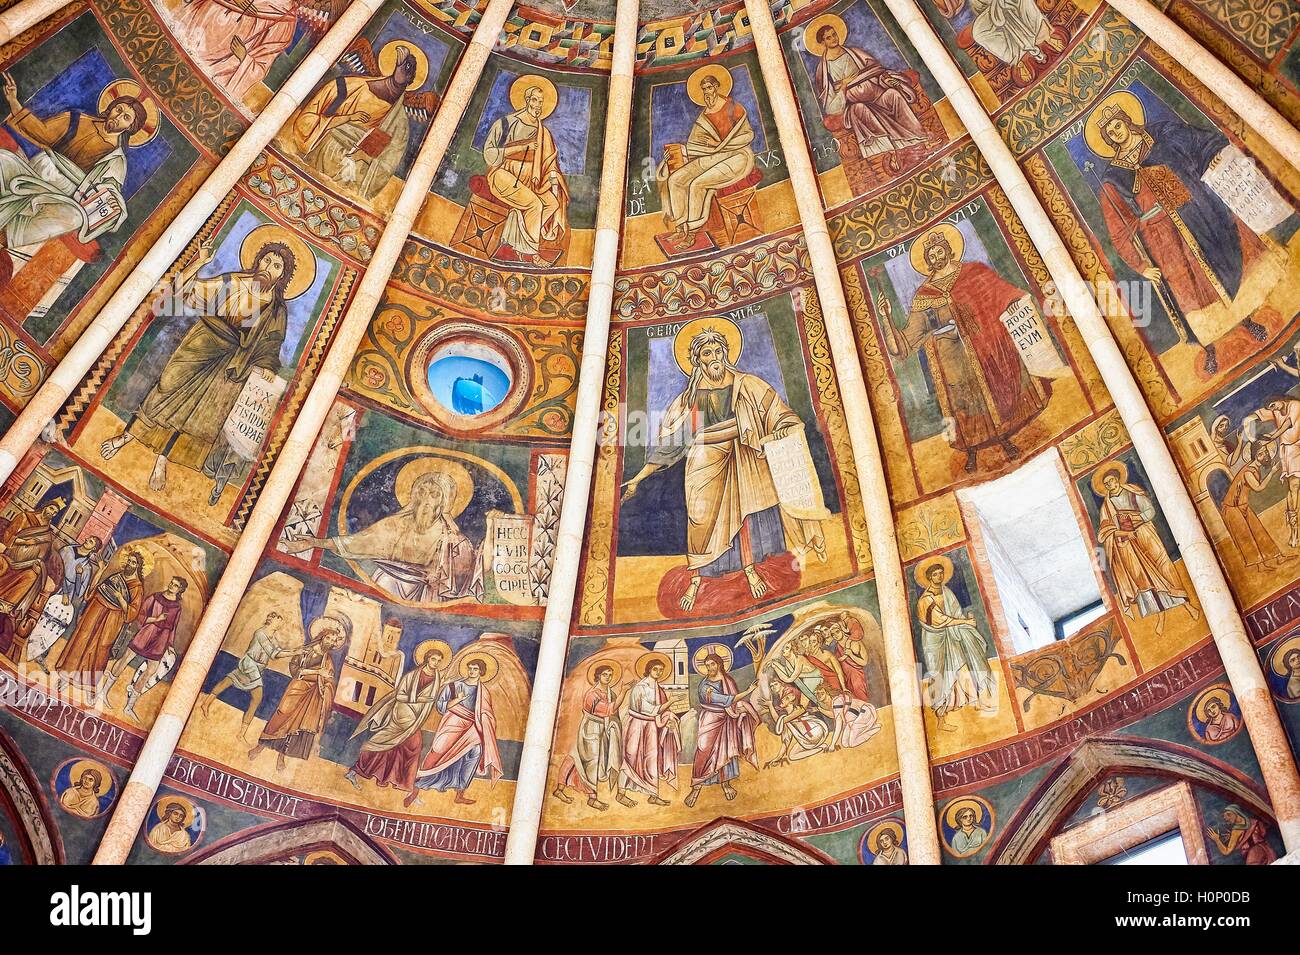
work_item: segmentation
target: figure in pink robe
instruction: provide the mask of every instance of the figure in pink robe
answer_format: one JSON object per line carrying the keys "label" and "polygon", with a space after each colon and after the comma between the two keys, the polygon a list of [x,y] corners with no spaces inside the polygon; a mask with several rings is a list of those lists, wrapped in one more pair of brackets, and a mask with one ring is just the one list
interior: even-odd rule
{"label": "figure in pink robe", "polygon": [[711,653],[702,663],[703,678],[698,687],[698,726],[691,789],[684,802],[688,808],[694,806],[704,785],[720,785],[726,798],[732,800],[738,795],[730,781],[738,777],[742,757],[758,768],[755,750],[755,735],[756,718],[747,697],[754,687],[740,692],[720,656]]}
{"label": "figure in pink robe", "polygon": [[302,0],[190,0],[175,15],[177,36],[183,47],[205,74],[225,89],[232,98],[241,99],[249,89],[266,76],[275,58],[285,52],[293,40],[300,15],[305,15]]}
{"label": "figure in pink robe", "polygon": [[622,787],[648,794],[648,803],[664,807],[670,803],[660,795],[660,781],[664,780],[675,789],[677,781],[677,765],[682,745],[678,718],[669,708],[668,695],[659,682],[666,673],[665,664],[653,659],[645,668],[645,675],[630,691],[623,740]]}
{"label": "figure in pink robe", "polygon": [[429,751],[421,762],[414,789],[403,802],[406,807],[412,805],[424,789],[455,790],[455,803],[472,804],[476,801],[465,796],[465,792],[476,776],[495,780],[503,774],[496,733],[496,724],[490,693],[483,681],[488,665],[477,656],[464,662],[465,677],[447,685],[438,697],[437,708],[443,714]]}

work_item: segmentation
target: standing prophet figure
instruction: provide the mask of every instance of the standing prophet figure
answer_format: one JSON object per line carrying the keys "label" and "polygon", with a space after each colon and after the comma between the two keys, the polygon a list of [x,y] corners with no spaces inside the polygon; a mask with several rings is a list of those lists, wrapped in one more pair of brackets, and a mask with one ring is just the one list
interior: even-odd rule
{"label": "standing prophet figure", "polygon": [[278,225],[257,227],[244,238],[240,248],[241,270],[199,279],[198,272],[215,258],[215,245],[206,241],[175,282],[183,304],[199,315],[164,363],[158,378],[122,431],[101,442],[100,457],[109,461],[132,441],[139,441],[157,456],[148,483],[152,491],[166,488],[168,459],[214,479],[208,504],[215,507],[234,470],[233,453],[222,431],[249,378],[255,374],[270,382],[276,377],[288,324],[287,301],[305,291],[315,278],[315,260],[303,241]]}
{"label": "standing prophet figure", "polygon": [[913,245],[912,266],[925,277],[909,307],[906,323],[900,330],[892,320],[892,305],[882,292],[876,299],[888,350],[897,360],[923,351],[940,411],[951,424],[947,438],[951,447],[966,454],[965,471],[975,471],[979,449],[998,447],[1009,462],[1021,455],[1011,438],[1046,409],[1050,393],[1050,382],[1031,375],[1002,317],[1029,294],[1003,279],[994,269],[982,263],[962,261],[963,237],[955,227],[945,224],[919,237]]}
{"label": "standing prophet figure", "polygon": [[1093,477],[1093,488],[1101,500],[1098,534],[1123,612],[1128,618],[1156,615],[1155,630],[1163,633],[1163,612],[1180,606],[1185,607],[1193,621],[1201,616],[1189,600],[1187,592],[1182,588],[1177,571],[1154,524],[1156,509],[1147,491],[1139,485],[1128,482],[1126,466],[1120,461],[1103,466]]}
{"label": "standing prophet figure", "polygon": [[[629,502],[647,477],[684,459],[689,580],[683,591],[670,594],[680,611],[690,612],[708,586],[703,583],[742,571],[754,600],[776,591],[775,575],[761,566],[766,558],[789,553],[791,543],[800,555],[811,551],[823,560],[827,549],[821,522],[825,507],[797,511],[781,502],[764,446],[804,428],[804,423],[767,381],[738,369],[732,359],[733,347],[723,329],[730,328],[739,342],[739,330],[721,321],[696,333],[689,341],[689,378],[686,388],[670,402],[660,428],[657,443],[639,472],[627,483],[621,501]],[[804,484],[820,493],[820,482],[809,458],[804,457]]]}
{"label": "standing prophet figure", "polygon": [[947,558],[936,558],[918,566],[917,580],[924,588],[916,604],[916,616],[922,631],[922,647],[930,689],[931,703],[940,729],[951,732],[957,729],[946,717],[955,710],[971,705],[982,711],[991,710],[995,679],[987,658],[988,645],[976,626],[975,618],[963,609],[959,600],[947,584],[953,572]]}

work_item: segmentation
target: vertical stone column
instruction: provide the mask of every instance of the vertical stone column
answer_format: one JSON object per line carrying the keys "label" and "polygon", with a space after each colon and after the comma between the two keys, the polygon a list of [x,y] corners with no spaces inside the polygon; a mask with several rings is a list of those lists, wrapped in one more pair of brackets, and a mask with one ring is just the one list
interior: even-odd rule
{"label": "vertical stone column", "polygon": [[505,854],[506,865],[532,865],[545,795],[556,715],[559,700],[587,518],[606,365],[615,276],[624,208],[639,8],[638,0],[618,0],[617,5],[591,277],[572,434],[551,576]]}
{"label": "vertical stone column", "polygon": [[354,0],[305,58],[136,265],[62,359],[0,439],[0,483],[7,477],[138,307],[153,293],[167,270],[304,99],[308,96],[369,20],[384,0]]}
{"label": "vertical stone column", "polygon": [[1166,14],[1147,0],[1106,0],[1111,6],[1129,20],[1151,40],[1187,69],[1220,98],[1293,166],[1300,169],[1300,132],[1239,76]]}
{"label": "vertical stone column", "polygon": [[796,99],[767,0],[745,0],[764,80],[778,129],[805,235],[842,399],[865,511],[868,538],[879,599],[910,861],[914,864],[939,864],[941,860],[917,668],[908,603],[891,504],[882,461],[880,446],[858,356],[857,346],[819,189]]}
{"label": "vertical stone column", "polygon": [[6,43],[24,31],[36,25],[69,4],[73,0],[23,0],[0,14],[0,44]]}
{"label": "vertical stone column", "polygon": [[208,602],[186,654],[174,672],[172,684],[138,758],[95,856],[94,864],[121,864],[127,857],[207,675],[243,595],[284,510],[380,300],[434,178],[512,6],[513,0],[490,0],[429,129],[371,259],[336,330],[334,340],[255,505],[220,580]]}
{"label": "vertical stone column", "polygon": [[1250,734],[1284,843],[1290,852],[1300,848],[1300,775],[1256,654],[1219,563],[1166,442],[1090,290],[1016,160],[938,36],[912,0],[884,0],[922,58],[979,149],[1038,250],[1086,344],[1128,432],[1183,557],[1184,564],[1204,612]]}

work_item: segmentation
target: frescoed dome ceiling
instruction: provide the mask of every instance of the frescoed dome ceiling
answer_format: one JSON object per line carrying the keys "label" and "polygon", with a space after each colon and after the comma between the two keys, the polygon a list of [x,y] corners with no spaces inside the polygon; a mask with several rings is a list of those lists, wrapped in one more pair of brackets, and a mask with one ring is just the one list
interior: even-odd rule
{"label": "frescoed dome ceiling", "polygon": [[[35,21],[25,0],[0,9],[13,34],[0,50],[0,683],[49,686],[50,706],[0,709],[0,861],[369,864],[424,862],[890,864],[1062,861],[1109,839],[1107,812],[1200,819],[1188,858],[1257,863],[1285,853],[1300,790],[1285,734],[1300,729],[1300,639],[1293,632],[1300,573],[1300,278],[1300,17],[1283,4],[1176,3],[1167,11],[1196,43],[1132,24],[1146,0],[953,0],[641,1],[616,36],[617,0],[277,0],[238,12],[220,0],[69,0]],[[185,724],[143,818],[120,796],[150,734]]]}

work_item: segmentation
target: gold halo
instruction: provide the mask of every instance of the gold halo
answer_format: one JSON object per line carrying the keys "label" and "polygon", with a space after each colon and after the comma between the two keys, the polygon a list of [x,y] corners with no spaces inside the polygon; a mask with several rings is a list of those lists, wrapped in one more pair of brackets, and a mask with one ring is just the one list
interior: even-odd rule
{"label": "gold halo", "polygon": [[334,624],[338,632],[344,637],[345,641],[349,639],[349,634],[340,622],[340,613],[336,611],[331,611],[314,619],[308,627],[308,639],[312,642],[321,639],[320,631],[327,629],[327,621]]}
{"label": "gold halo", "polygon": [[415,74],[410,85],[407,89],[412,91],[419,90],[427,78],[429,71],[428,57],[420,47],[410,41],[402,40],[392,40],[384,45],[380,50],[377,60],[380,73],[386,76],[392,73],[396,65],[398,47],[406,47],[418,62]]}
{"label": "gold halo", "polygon": [[648,669],[651,664],[657,662],[662,664],[666,675],[671,674],[673,669],[671,660],[666,654],[656,651],[652,651],[643,654],[635,660],[634,671],[639,678],[644,678],[647,674]]}
{"label": "gold halo", "polygon": [[95,791],[96,796],[104,796],[111,790],[113,783],[111,775],[103,765],[95,761],[87,759],[82,759],[73,763],[69,770],[69,780],[70,788],[76,786],[77,781],[85,770],[94,770],[100,779]]}
{"label": "gold halo", "polygon": [[332,860],[330,864],[347,865],[348,863],[342,856],[332,850],[324,849],[311,852],[304,856],[303,865],[312,865],[321,864],[321,860]]}
{"label": "gold halo", "polygon": [[696,672],[702,674],[704,660],[711,654],[715,654],[723,660],[725,671],[730,671],[734,659],[732,651],[724,645],[719,643],[709,643],[697,649],[692,659],[693,666]]}
{"label": "gold halo", "polygon": [[721,333],[728,343],[728,359],[732,365],[737,365],[743,348],[743,334],[736,323],[724,317],[698,318],[683,324],[674,337],[674,353],[678,366],[689,379],[692,373],[690,358],[690,342],[699,332],[710,329]]}
{"label": "gold halo", "polygon": [[194,805],[182,797],[173,797],[169,796],[158,800],[154,806],[155,814],[160,821],[164,818],[166,811],[172,803],[179,806],[186,812],[183,823],[186,830],[192,826],[196,817],[196,809]]}
{"label": "gold halo", "polygon": [[820,33],[825,26],[833,26],[841,44],[845,41],[848,31],[844,20],[835,14],[828,13],[817,17],[810,21],[805,27],[802,34],[804,47],[812,55],[820,58],[824,55],[825,47],[817,38]]}
{"label": "gold halo", "polygon": [[616,661],[605,659],[597,659],[588,665],[586,673],[586,677],[589,684],[593,686],[597,684],[597,674],[600,669],[608,667],[613,671],[613,678],[611,681],[611,685],[617,684],[622,676],[622,665]]}
{"label": "gold halo", "polygon": [[456,461],[431,455],[417,458],[400,467],[395,481],[394,494],[398,504],[404,507],[409,503],[411,490],[416,480],[428,473],[440,473],[448,475],[455,483],[456,491],[454,499],[447,506],[448,512],[452,518],[458,517],[466,508],[473,495],[473,482],[467,469]]}
{"label": "gold halo", "polygon": [[284,299],[293,299],[305,292],[314,282],[317,264],[315,256],[308,245],[297,235],[281,226],[273,224],[265,224],[252,229],[239,246],[241,266],[246,270],[251,269],[263,247],[270,242],[281,242],[289,247],[295,259],[294,273],[284,291]]}
{"label": "gold halo", "polygon": [[1136,95],[1126,90],[1119,90],[1102,99],[1091,112],[1085,122],[1084,133],[1085,141],[1093,153],[1104,159],[1115,158],[1115,150],[1101,137],[1101,118],[1105,110],[1117,105],[1129,116],[1132,121],[1140,125],[1145,125],[1145,117],[1143,105]]}
{"label": "gold halo", "polygon": [[696,69],[688,78],[686,82],[687,93],[692,102],[699,106],[705,106],[702,88],[702,83],[704,79],[711,76],[719,82],[719,92],[722,97],[728,96],[733,88],[733,79],[729,71],[720,64],[709,64]]}
{"label": "gold halo", "polygon": [[970,808],[976,811],[975,825],[978,827],[983,820],[989,815],[989,809],[982,799],[974,797],[965,797],[956,799],[947,805],[944,810],[944,821],[950,829],[955,830],[959,828],[956,819],[957,812],[965,808]]}
{"label": "gold halo", "polygon": [[445,641],[437,639],[430,639],[422,642],[416,646],[413,656],[417,666],[423,666],[429,653],[436,649],[441,653],[444,663],[450,660],[453,654],[449,645]]}
{"label": "gold halo", "polygon": [[943,555],[937,555],[920,561],[914,569],[914,580],[924,589],[929,585],[926,576],[929,569],[935,566],[943,567],[943,583],[947,583],[953,577],[954,569],[952,562],[949,558]]}
{"label": "gold halo", "polygon": [[128,140],[129,145],[136,147],[143,145],[155,137],[159,129],[159,111],[156,101],[144,91],[139,84],[129,80],[116,80],[104,87],[99,96],[98,109],[101,116],[115,98],[127,96],[137,99],[143,107],[146,115],[145,122],[141,129],[130,136]]}
{"label": "gold halo", "polygon": [[940,233],[946,238],[956,260],[961,260],[964,250],[964,237],[957,227],[949,223],[941,223],[926,231],[914,240],[909,250],[909,257],[914,270],[920,274],[929,276],[932,272],[925,258],[924,253],[925,244],[933,234]]}
{"label": "gold halo", "polygon": [[489,683],[497,676],[499,669],[499,663],[491,654],[480,652],[474,652],[466,656],[459,665],[459,672],[462,677],[468,676],[467,669],[470,662],[477,661],[482,662],[486,672],[480,677],[480,683],[485,684]]}
{"label": "gold halo", "polygon": [[149,554],[144,548],[134,544],[128,544],[119,551],[121,564],[119,569],[124,569],[128,558],[131,553],[135,553],[139,555],[141,562],[141,574],[143,578],[147,578],[153,569],[152,561]]}
{"label": "gold halo", "polygon": [[1232,708],[1232,696],[1226,687],[1216,685],[1208,688],[1197,698],[1193,705],[1195,716],[1203,724],[1208,722],[1206,711],[1206,706],[1211,699],[1218,699],[1221,703],[1225,712],[1229,712]]}
{"label": "gold halo", "polygon": [[1285,658],[1292,650],[1300,649],[1300,634],[1296,634],[1278,643],[1270,655],[1270,669],[1280,677],[1288,677],[1290,673],[1286,670],[1284,662]]}
{"label": "gold halo", "polygon": [[897,847],[901,848],[904,841],[904,832],[902,824],[894,819],[886,819],[874,826],[867,834],[866,842],[874,856],[879,850],[878,841],[881,833],[887,830],[893,833]]}
{"label": "gold halo", "polygon": [[1118,474],[1120,485],[1126,484],[1128,480],[1128,473],[1126,464],[1119,459],[1108,463],[1099,468],[1092,476],[1090,483],[1092,488],[1097,495],[1103,499],[1108,496],[1103,484],[1103,479],[1108,475],[1113,473]]}
{"label": "gold halo", "polygon": [[511,86],[509,96],[512,107],[516,110],[522,109],[524,105],[524,95],[526,90],[532,87],[537,87],[541,89],[543,96],[543,104],[540,118],[544,120],[552,114],[558,102],[558,93],[554,84],[548,78],[535,74],[526,74],[515,80]]}

